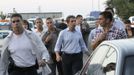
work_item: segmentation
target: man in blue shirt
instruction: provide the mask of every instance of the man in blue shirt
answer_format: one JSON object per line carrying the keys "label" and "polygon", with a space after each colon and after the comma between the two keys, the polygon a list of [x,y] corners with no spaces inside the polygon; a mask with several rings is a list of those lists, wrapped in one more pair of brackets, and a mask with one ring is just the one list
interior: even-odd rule
{"label": "man in blue shirt", "polygon": [[[79,32],[75,30],[76,22],[76,18],[73,16],[71,15],[67,17],[67,20],[66,18],[68,28],[63,30],[64,31],[61,31],[58,37],[58,39],[55,46],[56,60],[58,61],[62,60],[63,64],[62,62],[63,66],[63,71],[64,75],[73,75],[79,71],[79,69],[80,71],[83,65],[83,52],[87,52],[88,54],[88,51],[84,42],[83,38]],[[61,57],[59,53],[61,51],[62,53]]]}

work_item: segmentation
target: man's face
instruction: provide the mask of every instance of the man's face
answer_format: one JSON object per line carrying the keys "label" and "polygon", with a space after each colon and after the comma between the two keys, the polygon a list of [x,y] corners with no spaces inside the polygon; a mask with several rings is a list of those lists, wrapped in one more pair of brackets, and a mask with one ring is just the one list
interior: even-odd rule
{"label": "man's face", "polygon": [[104,15],[100,15],[98,21],[99,19],[99,24],[103,27],[105,27],[107,25],[106,20],[103,16]]}
{"label": "man's face", "polygon": [[75,28],[76,23],[76,19],[74,18],[70,18],[70,20],[68,24],[69,28]]}
{"label": "man's face", "polygon": [[81,17],[77,18],[77,20],[78,24],[82,24],[83,18],[84,17]]}
{"label": "man's face", "polygon": [[37,27],[38,28],[42,27],[43,23],[43,21],[42,20],[38,20],[38,18],[35,22],[35,24]]}
{"label": "man's face", "polygon": [[27,23],[24,23],[23,21],[22,26],[26,29],[28,29],[28,27]]}
{"label": "man's face", "polygon": [[12,22],[11,26],[13,30],[13,31],[15,34],[19,34],[23,31],[22,20],[20,17],[13,17],[11,20],[11,24]]}
{"label": "man's face", "polygon": [[96,27],[98,27],[100,24],[99,20],[96,20],[95,25],[96,23]]}
{"label": "man's face", "polygon": [[51,19],[47,20],[46,19],[46,24],[48,28],[48,29],[52,29],[54,26],[53,20]]}

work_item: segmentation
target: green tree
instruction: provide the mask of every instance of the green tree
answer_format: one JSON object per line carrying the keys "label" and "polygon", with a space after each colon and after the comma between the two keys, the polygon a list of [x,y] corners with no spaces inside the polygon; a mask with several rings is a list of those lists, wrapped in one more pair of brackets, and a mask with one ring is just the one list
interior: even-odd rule
{"label": "green tree", "polygon": [[6,17],[6,14],[5,16],[1,10],[0,14],[0,18],[3,19],[7,18]]}
{"label": "green tree", "polygon": [[107,0],[106,5],[110,7],[112,7],[116,9],[116,14],[122,18],[123,19],[127,19],[131,16],[134,16],[134,0]]}

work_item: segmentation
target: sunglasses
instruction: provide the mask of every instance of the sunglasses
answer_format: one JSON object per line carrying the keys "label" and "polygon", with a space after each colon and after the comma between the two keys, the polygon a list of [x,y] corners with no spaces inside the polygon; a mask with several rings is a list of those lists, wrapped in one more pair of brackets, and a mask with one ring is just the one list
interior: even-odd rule
{"label": "sunglasses", "polygon": [[48,22],[45,24],[52,24],[52,22]]}
{"label": "sunglasses", "polygon": [[16,20],[12,21],[12,23],[19,22],[21,21],[19,20]]}
{"label": "sunglasses", "polygon": [[72,20],[70,21],[71,23],[76,22],[76,20]]}

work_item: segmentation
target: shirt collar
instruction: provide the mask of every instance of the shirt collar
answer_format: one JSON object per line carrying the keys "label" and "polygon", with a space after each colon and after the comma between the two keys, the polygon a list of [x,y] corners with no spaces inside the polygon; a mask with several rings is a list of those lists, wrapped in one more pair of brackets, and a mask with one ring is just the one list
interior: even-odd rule
{"label": "shirt collar", "polygon": [[[67,31],[69,31],[69,28],[67,28]],[[75,27],[74,30],[75,31],[76,31]]]}

